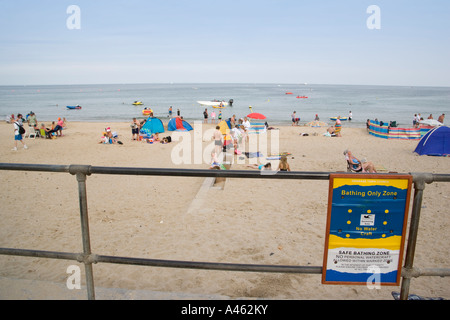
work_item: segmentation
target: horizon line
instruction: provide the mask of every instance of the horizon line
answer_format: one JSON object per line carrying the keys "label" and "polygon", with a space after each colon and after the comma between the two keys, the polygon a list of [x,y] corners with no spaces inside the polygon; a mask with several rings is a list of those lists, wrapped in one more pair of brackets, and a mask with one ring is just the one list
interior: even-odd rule
{"label": "horizon line", "polygon": [[82,83],[40,84],[0,84],[0,87],[16,87],[39,86],[79,86],[112,85],[162,85],[160,84],[168,85],[174,85],[187,84],[191,85],[195,84],[208,85],[250,85],[295,85],[308,86],[310,85],[315,86],[320,85],[351,86],[375,86],[398,87],[431,87],[450,88],[450,85],[403,85],[399,84],[395,85],[391,84],[356,84],[322,83],[310,83],[304,82],[300,83],[293,83],[285,82],[287,83],[273,82],[134,82],[122,83],[116,82],[118,83]]}

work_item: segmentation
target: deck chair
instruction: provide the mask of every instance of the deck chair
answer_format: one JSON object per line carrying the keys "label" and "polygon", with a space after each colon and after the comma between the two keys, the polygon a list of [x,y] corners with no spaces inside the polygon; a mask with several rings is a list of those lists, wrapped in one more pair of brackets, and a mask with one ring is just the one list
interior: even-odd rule
{"label": "deck chair", "polygon": [[41,128],[39,131],[40,134],[39,134],[41,138],[51,139],[51,137],[47,134],[45,130]]}
{"label": "deck chair", "polygon": [[363,168],[362,165],[357,166],[357,165],[351,162],[350,161],[346,156],[347,168],[347,172],[363,173],[366,172]]}
{"label": "deck chair", "polygon": [[39,134],[35,129],[34,127],[28,127],[28,129],[26,133],[25,134],[25,139],[28,135],[28,138],[32,138],[35,139],[38,135],[39,137]]}

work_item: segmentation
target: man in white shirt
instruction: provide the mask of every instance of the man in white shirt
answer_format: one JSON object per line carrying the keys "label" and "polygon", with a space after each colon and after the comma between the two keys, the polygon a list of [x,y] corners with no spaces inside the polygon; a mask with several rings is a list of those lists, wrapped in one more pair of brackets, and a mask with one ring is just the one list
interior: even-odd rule
{"label": "man in white shirt", "polygon": [[244,120],[243,125],[245,130],[248,131],[250,129],[251,125],[247,117],[245,117]]}

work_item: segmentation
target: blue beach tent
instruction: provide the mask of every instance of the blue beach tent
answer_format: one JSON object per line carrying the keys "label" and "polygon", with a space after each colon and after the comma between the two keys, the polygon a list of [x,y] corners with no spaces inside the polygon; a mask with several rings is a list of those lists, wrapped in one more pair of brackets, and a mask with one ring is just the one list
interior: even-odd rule
{"label": "blue beach tent", "polygon": [[140,130],[140,135],[146,136],[144,135],[150,136],[155,133],[161,133],[165,132],[163,124],[161,120],[157,118],[155,118],[149,117],[144,125]]}
{"label": "blue beach tent", "polygon": [[450,156],[450,127],[446,126],[439,126],[427,132],[420,140],[414,152],[420,155],[441,156]]}

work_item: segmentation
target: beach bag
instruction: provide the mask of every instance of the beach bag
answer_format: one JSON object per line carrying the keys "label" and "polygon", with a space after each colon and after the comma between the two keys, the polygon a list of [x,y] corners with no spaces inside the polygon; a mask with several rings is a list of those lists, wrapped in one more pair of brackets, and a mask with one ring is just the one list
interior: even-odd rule
{"label": "beach bag", "polygon": [[22,125],[20,125],[17,121],[16,123],[17,125],[19,129],[18,128],[19,134],[23,135],[26,132]]}

